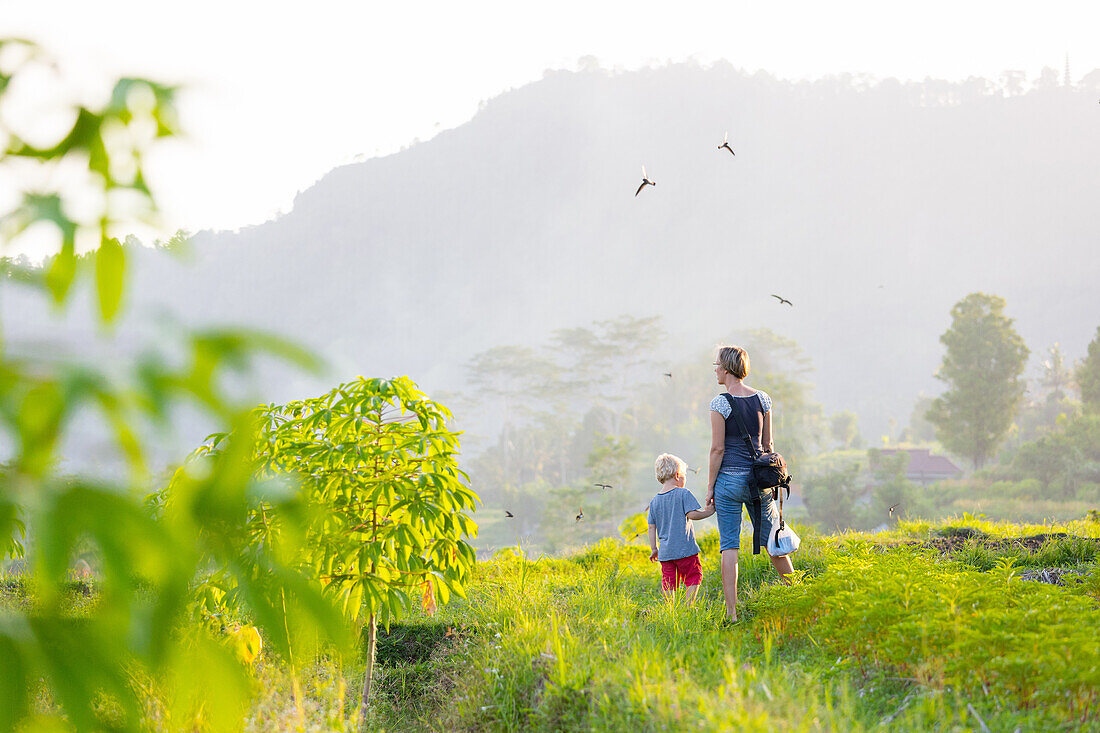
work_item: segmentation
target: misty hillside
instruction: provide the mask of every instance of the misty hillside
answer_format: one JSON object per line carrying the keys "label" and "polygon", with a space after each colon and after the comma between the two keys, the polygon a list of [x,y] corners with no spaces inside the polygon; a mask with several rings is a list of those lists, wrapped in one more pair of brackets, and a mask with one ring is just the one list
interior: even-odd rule
{"label": "misty hillside", "polygon": [[[798,341],[814,361],[818,397],[828,410],[854,409],[872,441],[891,416],[904,422],[919,391],[932,394],[951,305],[977,290],[1001,294],[1033,353],[1059,341],[1070,358],[1079,358],[1100,320],[1100,225],[1100,116],[1096,89],[1053,87],[1011,97],[982,92],[980,80],[961,85],[883,82],[862,91],[845,79],[793,84],[720,64],[708,69],[683,64],[628,73],[558,72],[487,102],[470,122],[394,155],[338,168],[298,196],[289,215],[239,232],[202,233],[194,238],[194,262],[186,266],[158,251],[142,253],[130,295],[132,312],[165,305],[192,322],[247,322],[300,338],[326,354],[336,367],[333,378],[408,373],[429,389],[461,389],[465,362],[475,353],[500,343],[537,344],[552,330],[625,314],[662,316],[670,337],[669,354],[693,354],[743,329],[765,327]],[[23,336],[42,333],[44,313],[18,301],[23,312],[11,328]],[[643,163],[656,184],[635,195]],[[737,157],[717,149],[726,130]],[[782,293],[795,307],[780,306],[769,294]],[[709,360],[699,374],[710,379]]]}

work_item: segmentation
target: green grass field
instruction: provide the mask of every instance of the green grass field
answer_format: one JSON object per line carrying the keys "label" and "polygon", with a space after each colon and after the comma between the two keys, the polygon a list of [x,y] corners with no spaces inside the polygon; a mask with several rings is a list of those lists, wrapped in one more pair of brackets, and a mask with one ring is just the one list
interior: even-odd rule
{"label": "green grass field", "polygon": [[[867,730],[1100,730],[1100,573],[1097,569],[1100,523],[1081,521],[1052,525],[1010,525],[966,517],[945,523],[908,522],[887,533],[804,537],[795,561],[797,583],[785,587],[762,558],[742,555],[740,623],[724,627],[715,534],[703,535],[703,595],[695,607],[661,596],[658,570],[644,546],[606,540],[564,558],[534,557],[515,547],[479,564],[467,597],[392,625],[379,643],[370,730]],[[264,653],[253,668],[253,702],[245,718],[246,730],[354,730],[364,663],[320,658],[293,672],[275,655]],[[148,723],[152,729],[203,728],[201,715],[184,725],[164,718],[155,698],[150,701]],[[1057,567],[1064,586],[1021,579]],[[19,593],[9,588],[4,603],[18,602]]]}
{"label": "green grass field", "polygon": [[[742,622],[723,627],[715,535],[704,536],[703,596],[694,609],[661,596],[658,571],[644,547],[607,540],[565,558],[532,557],[515,547],[480,565],[467,598],[392,626],[381,642],[370,728],[393,730],[751,730],[985,730],[1100,730],[1097,692],[1100,688],[1100,572],[1096,571],[1100,523],[1082,521],[1056,525],[1014,525],[967,518],[946,523],[904,523],[889,533],[806,537],[795,563],[799,578],[793,587],[782,586],[765,560],[743,556],[740,581]],[[257,668],[259,695],[248,726],[255,730],[352,730],[359,676],[342,676],[331,661],[318,662],[303,677],[303,717],[293,709],[290,677],[278,660],[266,659]],[[1052,567],[1069,569],[1062,586],[1023,580],[1020,575]]]}

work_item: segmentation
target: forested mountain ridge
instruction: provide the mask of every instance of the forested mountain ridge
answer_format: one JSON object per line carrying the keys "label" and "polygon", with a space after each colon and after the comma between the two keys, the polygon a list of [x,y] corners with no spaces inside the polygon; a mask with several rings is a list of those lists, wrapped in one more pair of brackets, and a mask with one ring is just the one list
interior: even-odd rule
{"label": "forested mountain ridge", "polygon": [[[863,85],[849,78],[794,84],[720,64],[707,68],[683,64],[631,72],[550,72],[543,79],[490,100],[470,122],[393,155],[337,168],[297,197],[290,214],[238,232],[199,233],[193,240],[194,260],[189,266],[151,250],[137,258],[131,313],[165,305],[191,322],[246,322],[304,340],[331,358],[339,377],[409,373],[428,389],[462,389],[465,363],[477,352],[501,343],[540,344],[550,331],[624,314],[661,315],[670,339],[666,356],[712,344],[739,330],[764,327],[797,340],[817,366],[818,396],[829,410],[852,409],[876,435],[889,417],[905,419],[918,392],[939,391],[934,376],[951,305],[971,291],[1001,294],[1033,352],[1059,340],[1071,358],[1082,354],[1099,315],[1096,202],[1100,200],[1100,115],[1094,80],[1076,87],[1047,87],[1007,98],[984,82]],[[44,316],[28,308],[14,332],[35,335]],[[634,196],[643,163],[656,184]],[[727,131],[736,157],[717,149]],[[795,307],[780,306],[769,293],[782,293]]]}

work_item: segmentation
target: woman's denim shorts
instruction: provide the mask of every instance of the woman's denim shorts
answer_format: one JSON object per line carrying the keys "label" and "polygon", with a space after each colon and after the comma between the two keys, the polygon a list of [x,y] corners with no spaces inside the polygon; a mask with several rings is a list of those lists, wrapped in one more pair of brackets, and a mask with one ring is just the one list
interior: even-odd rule
{"label": "woman's denim shorts", "polygon": [[[752,500],[749,487],[749,472],[742,474],[719,473],[715,483],[714,492],[717,521],[720,535],[720,550],[739,549],[743,506],[748,504],[750,520]],[[767,538],[780,519],[770,491],[761,492],[761,525],[760,530],[761,546],[766,550]]]}

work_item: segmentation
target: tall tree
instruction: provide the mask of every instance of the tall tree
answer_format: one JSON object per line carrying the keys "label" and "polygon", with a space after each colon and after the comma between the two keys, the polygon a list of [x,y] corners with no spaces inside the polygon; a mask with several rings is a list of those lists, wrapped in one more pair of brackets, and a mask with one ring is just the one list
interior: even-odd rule
{"label": "tall tree", "polygon": [[1048,401],[1060,402],[1066,398],[1068,390],[1072,387],[1073,379],[1073,374],[1066,363],[1059,344],[1056,343],[1048,349],[1048,354],[1041,364],[1042,372],[1040,382],[1045,392]]}
{"label": "tall tree", "polygon": [[858,448],[861,440],[858,424],[858,416],[850,410],[844,410],[833,415],[829,420],[830,436],[836,443],[837,447],[841,449]]}
{"label": "tall tree", "polygon": [[1098,327],[1095,336],[1088,346],[1087,356],[1077,367],[1075,376],[1080,391],[1082,402],[1086,411],[1100,413],[1100,327]]}
{"label": "tall tree", "polygon": [[922,392],[917,398],[910,416],[907,428],[903,432],[903,439],[917,444],[924,443],[930,443],[936,439],[935,426],[928,421],[926,416],[934,401],[932,397],[925,396]]}
{"label": "tall tree", "polygon": [[999,296],[972,292],[951,309],[952,325],[940,338],[947,350],[936,377],[949,386],[933,403],[926,417],[936,426],[937,437],[947,449],[970,458],[976,468],[982,467],[1008,432],[1024,394],[1025,384],[1021,377],[1030,351],[1013,326],[1013,321],[1004,314],[1005,300]]}
{"label": "tall tree", "polygon": [[615,527],[627,513],[626,506],[632,501],[626,489],[630,473],[633,458],[636,453],[636,447],[630,438],[607,435],[591,449],[586,461],[586,466],[590,472],[591,484],[611,484],[611,489],[597,489],[601,497],[600,505],[606,508],[610,519]]}
{"label": "tall tree", "polygon": [[[1041,399],[1035,400],[1033,413],[1036,422],[1033,428],[1040,432],[1056,430],[1060,422],[1076,412],[1078,406],[1070,399],[1070,394],[1075,387],[1073,371],[1067,363],[1057,342],[1048,351],[1046,358],[1042,361],[1039,382]],[[1020,419],[1020,425],[1024,428],[1025,419]]]}
{"label": "tall tree", "polygon": [[559,370],[553,362],[544,358],[529,347],[512,345],[501,345],[476,354],[466,366],[469,384],[479,400],[490,402],[498,411],[496,416],[502,425],[511,425],[520,418],[530,417],[532,407],[554,393]]}
{"label": "tall tree", "polygon": [[624,315],[611,320],[594,322],[594,329],[581,327],[555,330],[550,347],[554,355],[563,362],[571,395],[581,400],[577,406],[586,411],[590,406],[606,408],[607,423],[603,431],[618,436],[623,430],[622,420],[631,400],[636,384],[647,382],[659,373],[656,353],[665,335],[658,316],[640,318]]}

